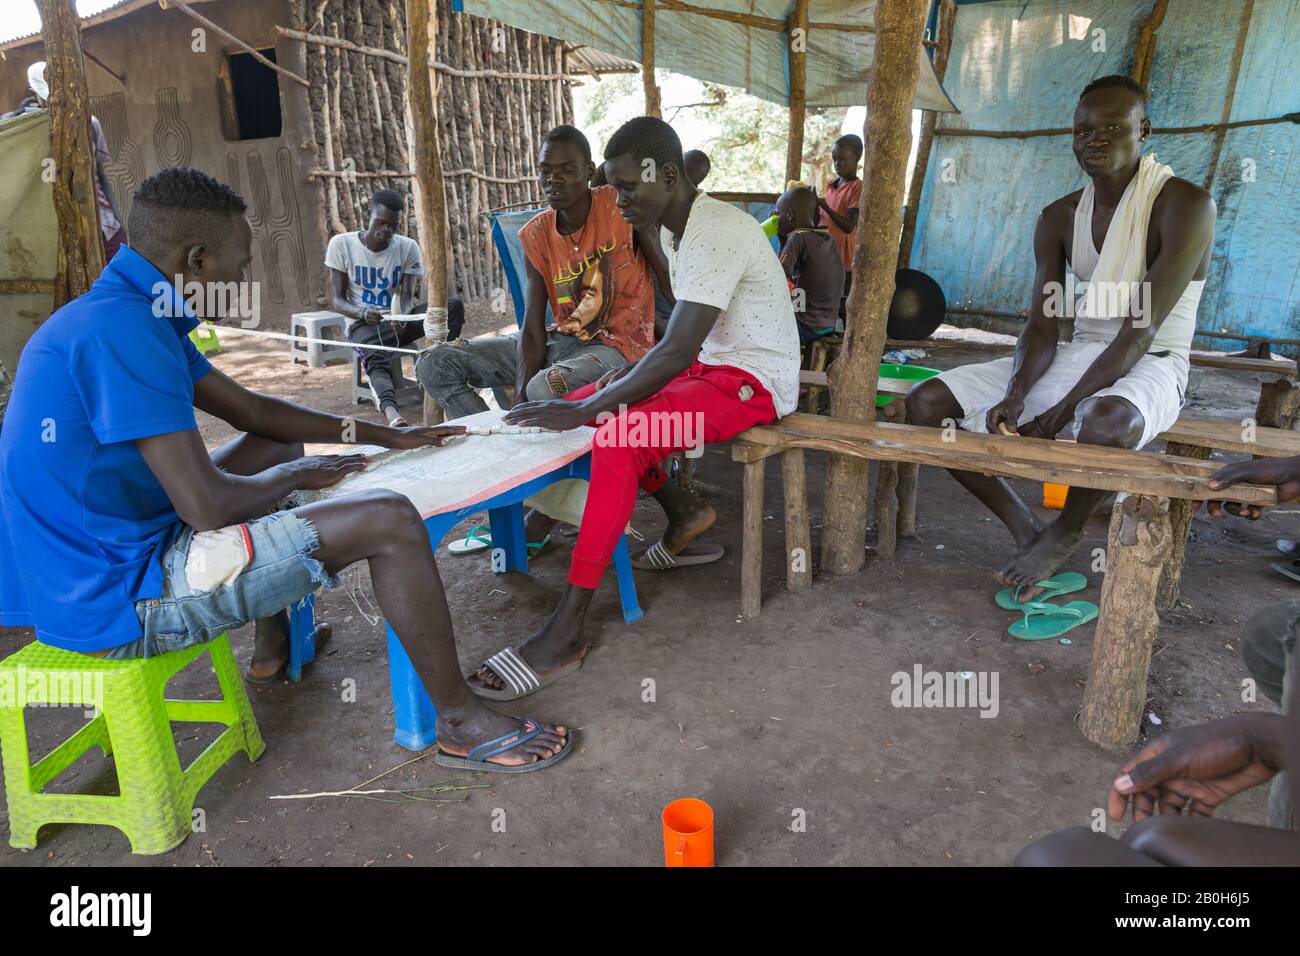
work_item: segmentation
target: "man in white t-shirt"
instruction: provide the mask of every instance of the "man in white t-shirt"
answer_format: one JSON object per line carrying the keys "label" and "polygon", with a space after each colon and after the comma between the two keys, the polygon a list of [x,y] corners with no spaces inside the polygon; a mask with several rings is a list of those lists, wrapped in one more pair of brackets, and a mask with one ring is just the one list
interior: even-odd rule
{"label": "man in white t-shirt", "polygon": [[668,517],[668,530],[641,560],[666,568],[716,559],[716,552],[694,553],[687,546],[715,522],[710,506],[665,480],[660,463],[668,454],[728,440],[746,429],[795,411],[799,385],[799,347],[795,316],[783,269],[759,224],[743,211],[699,192],[684,175],[681,142],[667,122],[641,116],[621,126],[606,146],[605,175],[617,192],[617,210],[636,230],[656,223],[668,263],[675,304],[664,338],[642,358],[561,399],[517,404],[504,419],[512,424],[564,431],[590,422],[598,426],[592,450],[590,487],[564,595],[541,629],[522,643],[493,655],[468,681],[477,694],[494,699],[512,699],[526,695],[577,669],[585,653],[582,628],[588,606],[633,512],[639,486],[660,501]]}
{"label": "man in white t-shirt", "polygon": [[[423,274],[418,243],[398,232],[406,200],[392,189],[380,189],[373,195],[367,229],[360,232],[348,232],[331,237],[324,262],[330,271],[333,310],[348,318],[348,340],[359,346],[407,347],[424,335],[422,321],[392,322],[387,315],[423,313],[425,305],[413,305],[415,279]],[[395,353],[373,348],[360,348],[362,359],[378,408],[393,427],[406,427],[398,408],[390,363]],[[452,296],[448,302],[449,340],[458,338],[464,322],[462,300]]]}

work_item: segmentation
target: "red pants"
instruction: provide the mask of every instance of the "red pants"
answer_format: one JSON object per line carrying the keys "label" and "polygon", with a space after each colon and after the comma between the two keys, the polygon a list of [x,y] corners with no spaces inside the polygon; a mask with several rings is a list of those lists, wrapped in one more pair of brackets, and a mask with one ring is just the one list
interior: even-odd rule
{"label": "red pants", "polygon": [[[770,393],[749,373],[735,367],[695,363],[656,393],[602,423],[592,422],[598,428],[593,443],[589,491],[568,578],[570,584],[589,589],[597,588],[634,510],[638,486],[650,493],[657,492],[667,478],[659,464],[669,454],[708,443],[727,441],[751,426],[769,423],[777,417]],[[581,400],[596,391],[594,383],[568,393],[566,400]],[[739,393],[746,385],[753,393],[746,401]]]}

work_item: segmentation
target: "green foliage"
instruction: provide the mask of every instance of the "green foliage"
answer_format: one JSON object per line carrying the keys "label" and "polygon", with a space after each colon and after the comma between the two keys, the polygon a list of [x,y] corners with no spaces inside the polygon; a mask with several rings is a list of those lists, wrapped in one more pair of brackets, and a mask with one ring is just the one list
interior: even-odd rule
{"label": "green foliage", "polygon": [[[715,192],[779,192],[784,190],[788,126],[788,109],[732,88],[659,71],[656,78],[663,89],[663,117],[681,133],[685,149],[700,148],[710,156],[712,169],[703,187]],[[639,74],[606,75],[599,84],[589,81],[574,95],[577,123],[591,139],[593,151],[598,159],[609,136],[626,120],[642,113],[642,86]],[[841,109],[808,110],[805,127],[803,180],[824,185],[829,167],[830,146],[839,134],[845,111]]]}

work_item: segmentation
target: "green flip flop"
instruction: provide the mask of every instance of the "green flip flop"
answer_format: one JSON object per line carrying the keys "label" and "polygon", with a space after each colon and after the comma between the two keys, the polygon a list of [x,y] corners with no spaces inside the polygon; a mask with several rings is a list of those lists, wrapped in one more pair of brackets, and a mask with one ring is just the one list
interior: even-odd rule
{"label": "green flip flop", "polygon": [[[1082,573],[1067,571],[1050,578],[1037,581],[1035,586],[1044,588],[1044,592],[1036,596],[1033,601],[1044,602],[1059,596],[1084,590],[1088,585],[1088,580]],[[1006,588],[997,593],[995,600],[998,606],[1007,610],[1020,610],[1029,603],[1018,600],[1023,587],[1019,586],[1013,588]]]}
{"label": "green flip flop", "polygon": [[1060,606],[1042,602],[1028,602],[1020,607],[1025,617],[1009,626],[1008,633],[1018,639],[1028,641],[1039,641],[1058,637],[1081,625],[1094,620],[1098,614],[1098,605],[1085,601],[1075,601]]}
{"label": "green flip flop", "polygon": [[455,555],[471,554],[490,549],[493,545],[490,533],[490,527],[486,525],[478,525],[469,529],[464,539],[450,542],[446,545],[448,553]]}

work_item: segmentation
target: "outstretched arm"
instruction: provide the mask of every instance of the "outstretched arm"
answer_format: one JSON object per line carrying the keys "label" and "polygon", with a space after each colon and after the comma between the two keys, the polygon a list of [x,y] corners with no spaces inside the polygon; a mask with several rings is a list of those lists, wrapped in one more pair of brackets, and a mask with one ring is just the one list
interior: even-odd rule
{"label": "outstretched arm", "polygon": [[348,475],[364,469],[366,458],[362,455],[304,457],[271,468],[252,476],[233,475],[215,467],[196,428],[137,440],[136,445],[149,468],[162,486],[181,520],[197,531],[205,531],[223,527],[266,514],[287,494],[298,489],[329,487]]}
{"label": "outstretched arm", "polygon": [[506,415],[505,422],[524,426],[537,426],[553,430],[566,430],[593,420],[603,412],[614,412],[621,406],[629,406],[656,393],[691,365],[720,313],[719,308],[679,299],[674,308],[665,337],[642,358],[631,367],[631,371],[580,401],[553,400],[518,404]]}
{"label": "outstretched arm", "polygon": [[194,406],[242,431],[283,442],[310,442],[326,444],[349,443],[378,445],[382,447],[403,449],[442,444],[445,436],[464,433],[462,426],[445,426],[398,428],[337,416],[249,390],[216,369],[212,369],[194,384]]}

